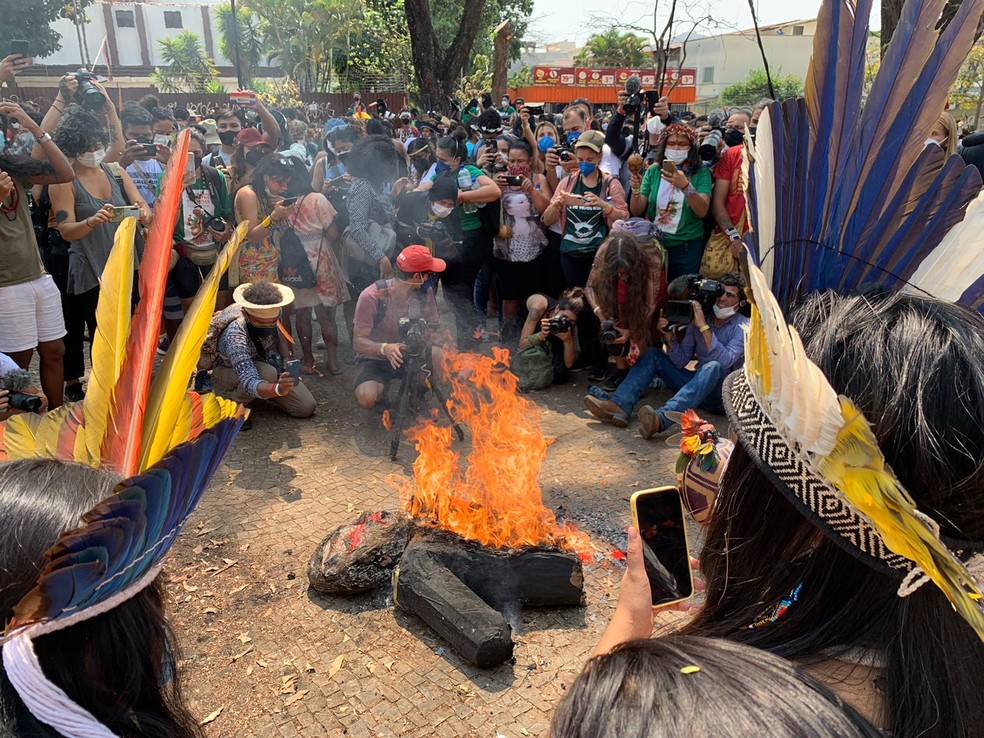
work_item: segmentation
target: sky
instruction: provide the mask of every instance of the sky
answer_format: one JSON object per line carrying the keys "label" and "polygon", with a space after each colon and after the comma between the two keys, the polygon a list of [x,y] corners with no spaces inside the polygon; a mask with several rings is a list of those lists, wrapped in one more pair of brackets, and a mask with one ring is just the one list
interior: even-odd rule
{"label": "sky", "polygon": [[[616,20],[623,24],[651,27],[653,2],[640,0],[611,0],[600,2],[596,0],[535,0],[529,36],[539,43],[568,40],[582,43],[593,33],[602,31]],[[752,22],[747,0],[682,0],[678,8],[686,6],[699,16],[710,15],[716,18],[722,29],[719,34],[738,28],[752,28]],[[759,24],[763,25],[816,17],[821,0],[756,0]],[[871,23],[873,29],[880,28],[877,3]],[[662,5],[669,8],[670,2],[663,0]],[[705,35],[714,35],[713,30]]]}

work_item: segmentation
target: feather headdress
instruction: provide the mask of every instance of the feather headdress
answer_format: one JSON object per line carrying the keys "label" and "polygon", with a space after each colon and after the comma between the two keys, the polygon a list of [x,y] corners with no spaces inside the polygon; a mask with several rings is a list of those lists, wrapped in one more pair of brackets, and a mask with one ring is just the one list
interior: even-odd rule
{"label": "feather headdress", "polygon": [[984,252],[977,244],[984,213],[980,173],[956,156],[947,159],[941,146],[923,144],[944,106],[962,63],[971,49],[984,6],[984,0],[965,0],[947,24],[937,24],[947,0],[908,0],[866,99],[863,93],[871,0],[825,0],[820,8],[811,63],[805,85],[805,98],[773,103],[761,115],[754,144],[749,146],[748,202],[752,231],[746,239],[781,306],[820,289],[851,290],[865,284],[912,289],[980,310],[984,309]]}
{"label": "feather headdress", "polygon": [[182,192],[182,179],[190,135],[184,131],[173,149],[138,273],[141,299],[131,319],[130,308],[133,282],[135,221],[130,217],[121,224],[101,279],[89,388],[84,402],[65,405],[46,415],[17,415],[0,426],[0,458],[15,459],[38,457],[72,461],[129,477],[115,487],[113,494],[84,515],[78,528],[63,534],[46,555],[46,563],[35,587],[16,606],[2,637],[4,669],[14,687],[34,716],[70,738],[108,738],[113,734],[45,677],[34,651],[33,639],[101,614],[136,594],[156,577],[163,558],[203,493],[246,416],[244,407],[210,394],[200,395],[187,389],[206,335],[221,278],[245,236],[249,224],[241,224],[201,286],[155,378],[152,374],[174,226]]}

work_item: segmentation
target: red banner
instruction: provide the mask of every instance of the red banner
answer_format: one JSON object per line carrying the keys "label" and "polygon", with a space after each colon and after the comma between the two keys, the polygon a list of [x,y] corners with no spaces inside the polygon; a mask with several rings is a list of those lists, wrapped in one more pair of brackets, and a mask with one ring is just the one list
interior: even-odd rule
{"label": "red banner", "polygon": [[[632,75],[639,76],[642,88],[646,90],[656,89],[656,72],[652,69],[604,69],[536,66],[533,73],[534,85],[571,85],[593,87],[612,87],[623,88],[626,80]],[[672,68],[666,70],[664,87],[675,86],[685,88],[696,88],[696,70],[687,68],[680,70]]]}
{"label": "red banner", "polygon": [[538,66],[534,68],[534,85],[571,85],[575,84],[575,69],[572,67],[550,67]]}

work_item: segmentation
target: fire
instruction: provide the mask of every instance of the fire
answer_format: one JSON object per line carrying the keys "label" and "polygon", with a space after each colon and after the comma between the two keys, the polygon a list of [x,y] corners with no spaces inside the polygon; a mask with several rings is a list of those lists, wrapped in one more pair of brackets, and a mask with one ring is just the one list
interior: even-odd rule
{"label": "fire", "polygon": [[400,492],[405,509],[415,518],[432,520],[439,526],[487,546],[509,548],[537,545],[557,545],[577,550],[591,547],[586,536],[567,525],[559,525],[553,512],[544,506],[538,476],[548,445],[540,426],[540,412],[536,404],[517,393],[517,378],[508,369],[509,351],[496,348],[494,358],[473,354],[445,354],[445,376],[450,378],[449,408],[454,419],[469,429],[473,447],[462,469],[460,455],[452,449],[452,430],[427,419],[406,432],[420,454],[413,465],[414,485],[403,479]]}
{"label": "fire", "polygon": [[392,418],[389,408],[383,412],[382,417],[382,423],[384,427],[387,431],[391,430],[393,426]]}

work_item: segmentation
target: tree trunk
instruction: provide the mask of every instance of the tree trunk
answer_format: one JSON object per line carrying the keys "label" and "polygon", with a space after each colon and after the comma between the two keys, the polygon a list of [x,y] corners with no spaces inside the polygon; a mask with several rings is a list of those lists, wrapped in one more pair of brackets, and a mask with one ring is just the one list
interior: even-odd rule
{"label": "tree trunk", "polygon": [[499,100],[506,91],[510,47],[513,36],[511,28],[511,22],[508,18],[495,29],[493,63],[492,92],[493,100]]}
{"label": "tree trunk", "polygon": [[440,109],[447,113],[453,103],[453,91],[460,78],[460,71],[468,63],[479,27],[485,0],[466,0],[457,32],[449,46],[443,49],[435,34],[428,0],[406,0],[404,6],[411,42],[414,69],[420,97],[420,104],[431,109]]}

